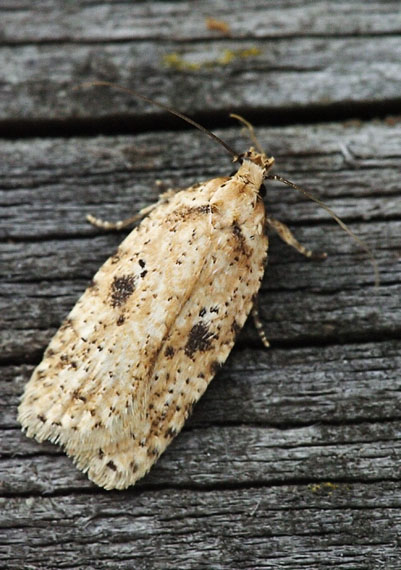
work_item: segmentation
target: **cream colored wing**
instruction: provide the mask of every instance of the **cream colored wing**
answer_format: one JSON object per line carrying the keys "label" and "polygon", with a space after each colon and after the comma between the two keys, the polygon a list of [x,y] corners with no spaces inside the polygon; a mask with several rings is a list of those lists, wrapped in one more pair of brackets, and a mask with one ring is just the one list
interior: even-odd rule
{"label": "cream colored wing", "polygon": [[53,339],[27,386],[19,410],[19,420],[28,436],[61,444],[74,461],[95,483],[108,489],[127,487],[144,475],[182,427],[194,403],[199,399],[218,368],[226,359],[234,343],[236,334],[244,324],[262,279],[268,241],[263,232],[264,211],[262,203],[256,207],[254,219],[243,225],[221,223],[218,210],[210,204],[217,189],[227,183],[227,179],[216,179],[204,184],[178,193],[167,204],[159,206],[123,241],[115,255],[106,261]]}

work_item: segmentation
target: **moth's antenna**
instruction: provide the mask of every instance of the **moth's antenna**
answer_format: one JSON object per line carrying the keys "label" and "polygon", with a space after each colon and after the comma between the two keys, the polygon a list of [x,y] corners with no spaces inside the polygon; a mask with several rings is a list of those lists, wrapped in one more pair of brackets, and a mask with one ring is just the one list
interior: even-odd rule
{"label": "moth's antenna", "polygon": [[316,203],[326,211],[337,223],[368,255],[373,267],[375,276],[375,285],[377,288],[380,284],[380,276],[377,262],[371,250],[364,241],[359,238],[330,208],[303,188],[288,180],[278,175],[267,175],[265,178],[281,182],[295,189],[301,193],[306,197]]}
{"label": "moth's antenna", "polygon": [[223,146],[227,152],[233,156],[233,163],[238,160],[239,156],[229,145],[212,132],[186,115],[159,102],[151,99],[144,95],[143,95],[132,89],[128,88],[106,81],[99,81],[85,82],[74,88],[75,89],[98,86],[107,86],[132,95],[146,102],[156,106],[180,118],[193,126]]}
{"label": "moth's antenna", "polygon": [[265,154],[265,152],[262,147],[257,137],[256,136],[254,128],[252,124],[241,116],[237,114],[233,113],[232,112],[229,116],[237,120],[243,124],[249,132],[249,135],[253,143],[257,149],[261,154]]}

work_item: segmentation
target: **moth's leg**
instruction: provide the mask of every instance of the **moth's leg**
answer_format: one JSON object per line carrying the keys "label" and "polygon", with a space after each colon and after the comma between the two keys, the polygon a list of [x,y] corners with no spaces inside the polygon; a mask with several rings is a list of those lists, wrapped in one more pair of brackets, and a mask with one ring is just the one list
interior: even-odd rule
{"label": "moth's leg", "polygon": [[255,301],[251,312],[255,327],[260,339],[265,347],[268,348],[270,347],[270,344],[266,336],[263,325],[261,321],[259,316],[259,312],[257,304],[257,301]]}
{"label": "moth's leg", "polygon": [[143,218],[147,215],[154,209],[158,206],[166,202],[175,194],[175,190],[168,190],[160,195],[158,201],[142,209],[135,215],[129,218],[115,222],[111,222],[103,220],[104,219],[97,218],[90,214],[86,216],[87,221],[96,227],[101,229],[108,230],[120,230],[126,227]]}
{"label": "moth's leg", "polygon": [[295,249],[300,253],[305,256],[309,258],[318,259],[325,259],[328,255],[324,252],[314,252],[306,248],[298,242],[290,230],[286,225],[279,221],[273,218],[266,217],[266,224],[275,230],[276,232],[283,241]]}
{"label": "moth's leg", "polygon": [[[316,253],[306,248],[296,240],[288,226],[273,218],[266,217],[266,224],[274,229],[281,239],[287,244],[294,248],[300,253],[308,258],[323,259],[327,257],[327,253]],[[256,300],[251,311],[255,327],[263,344],[267,348],[269,348],[270,344],[266,336],[263,325],[260,319]]]}

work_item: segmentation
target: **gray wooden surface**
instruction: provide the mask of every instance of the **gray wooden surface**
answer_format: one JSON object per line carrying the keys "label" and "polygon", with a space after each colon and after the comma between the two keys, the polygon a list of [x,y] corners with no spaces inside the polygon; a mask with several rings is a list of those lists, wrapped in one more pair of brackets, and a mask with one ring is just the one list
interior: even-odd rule
{"label": "gray wooden surface", "polygon": [[[269,569],[399,569],[401,554],[401,263],[401,124],[398,116],[401,102],[401,14],[398,2],[239,2],[86,2],[29,2],[0,3],[0,363],[1,369],[0,414],[0,566],[8,568]],[[125,492],[107,492],[94,487],[53,444],[38,444],[22,435],[16,421],[17,399],[50,338],[100,265],[114,250],[123,236],[99,232],[85,222],[87,212],[110,219],[125,217],[158,197],[157,178],[168,186],[181,187],[231,171],[230,159],[212,142],[172,118],[124,94],[107,89],[71,90],[79,82],[102,78],[136,88],[201,120],[240,151],[250,144],[227,113],[238,110],[254,121],[260,141],[277,160],[276,171],[316,193],[373,249],[380,268],[381,284],[375,289],[372,268],[364,253],[319,208],[284,186],[269,184],[266,200],[268,212],[290,225],[301,243],[330,255],[325,262],[307,262],[272,235],[269,264],[260,294],[261,315],[272,349],[263,349],[251,324],[247,324],[227,363],[195,409],[192,417],[147,477]],[[205,17],[221,19],[231,27],[229,36],[206,28]]]}

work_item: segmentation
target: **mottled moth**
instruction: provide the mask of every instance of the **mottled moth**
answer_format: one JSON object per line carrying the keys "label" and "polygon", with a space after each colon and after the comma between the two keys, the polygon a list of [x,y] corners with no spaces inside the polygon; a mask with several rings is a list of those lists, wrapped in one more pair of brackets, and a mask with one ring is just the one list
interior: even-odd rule
{"label": "mottled moth", "polygon": [[[268,249],[267,226],[271,226],[290,244],[309,257],[311,253],[299,244],[284,225],[267,216],[261,195],[265,178],[281,178],[268,174],[275,160],[252,148],[240,156],[218,139],[240,164],[238,171],[231,176],[222,176],[161,197],[156,204],[142,211],[143,220],[123,241],[115,254],[106,261],[53,338],[26,387],[19,409],[19,421],[28,436],[60,444],[78,467],[96,484],[107,489],[124,489],[145,475],[183,426],[192,409],[230,353],[238,333],[253,310],[264,272]],[[172,112],[204,131],[201,126],[177,112]],[[110,224],[96,222],[109,229]]]}

